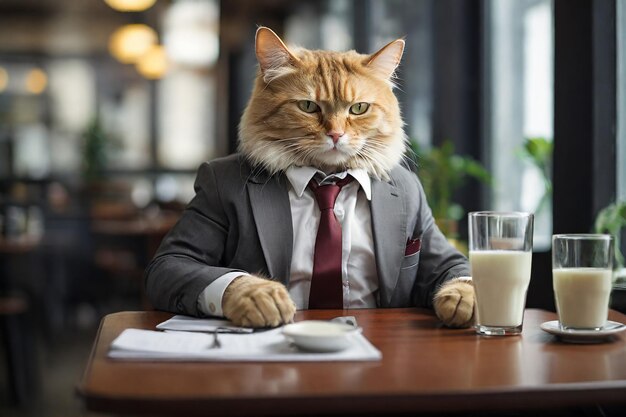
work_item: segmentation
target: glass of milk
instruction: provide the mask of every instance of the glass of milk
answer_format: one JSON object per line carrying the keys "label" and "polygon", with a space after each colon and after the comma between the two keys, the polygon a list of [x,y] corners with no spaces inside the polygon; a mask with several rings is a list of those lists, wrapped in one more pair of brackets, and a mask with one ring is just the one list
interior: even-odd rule
{"label": "glass of milk", "polygon": [[531,275],[534,215],[530,213],[514,212],[498,212],[484,211],[469,213],[469,257],[476,296],[476,332],[483,335],[516,335],[522,332],[523,320],[526,297]]}
{"label": "glass of milk", "polygon": [[594,330],[601,330],[608,318],[609,302],[612,285],[613,243],[611,235],[593,234],[561,234],[553,236],[552,245],[553,285],[555,300],[561,329]]}

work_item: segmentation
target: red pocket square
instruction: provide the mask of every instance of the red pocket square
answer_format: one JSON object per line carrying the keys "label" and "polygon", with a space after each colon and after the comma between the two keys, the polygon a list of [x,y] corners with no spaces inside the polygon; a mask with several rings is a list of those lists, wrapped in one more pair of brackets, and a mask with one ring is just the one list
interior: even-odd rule
{"label": "red pocket square", "polygon": [[421,245],[421,239],[417,238],[419,239],[409,239],[406,246],[405,252],[405,256],[408,256],[416,253],[420,251]]}

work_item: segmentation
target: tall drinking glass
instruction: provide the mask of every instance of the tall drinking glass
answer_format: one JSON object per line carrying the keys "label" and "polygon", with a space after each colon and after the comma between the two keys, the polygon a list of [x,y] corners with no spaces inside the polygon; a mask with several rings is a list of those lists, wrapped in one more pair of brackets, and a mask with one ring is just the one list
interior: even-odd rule
{"label": "tall drinking glass", "polygon": [[525,303],[531,274],[534,215],[529,213],[515,212],[498,212],[484,211],[469,213],[469,256],[476,295],[476,332],[483,335],[516,335],[522,332]]}
{"label": "tall drinking glass", "polygon": [[593,234],[563,234],[553,236],[552,258],[553,264],[553,286],[558,316],[561,328],[568,330],[600,330],[605,324],[608,318],[609,303],[612,284],[613,244],[611,235]]}

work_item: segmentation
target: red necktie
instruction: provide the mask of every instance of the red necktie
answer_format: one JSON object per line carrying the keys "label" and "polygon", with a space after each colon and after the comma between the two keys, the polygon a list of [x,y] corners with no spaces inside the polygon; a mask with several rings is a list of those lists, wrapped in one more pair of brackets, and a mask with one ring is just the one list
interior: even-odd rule
{"label": "red necktie", "polygon": [[312,179],[309,184],[315,195],[320,211],[320,220],[315,244],[314,263],[309,298],[309,309],[343,309],[342,273],[341,269],[342,257],[342,234],[341,227],[333,211],[336,199],[342,187],[352,181],[352,177],[348,176],[334,184],[319,185]]}

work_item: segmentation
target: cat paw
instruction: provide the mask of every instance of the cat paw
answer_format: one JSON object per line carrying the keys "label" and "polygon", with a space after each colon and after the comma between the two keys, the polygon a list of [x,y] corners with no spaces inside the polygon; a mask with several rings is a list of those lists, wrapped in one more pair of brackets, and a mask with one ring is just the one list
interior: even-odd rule
{"label": "cat paw", "polygon": [[466,328],[471,326],[474,322],[475,296],[474,288],[471,282],[459,279],[454,279],[444,284],[436,293],[434,299],[434,309],[437,316],[446,326],[456,328]]}
{"label": "cat paw", "polygon": [[278,282],[252,276],[241,276],[232,281],[225,290],[222,302],[224,316],[238,326],[257,328],[274,327],[293,321],[296,309],[295,304],[291,299],[285,286]]}

